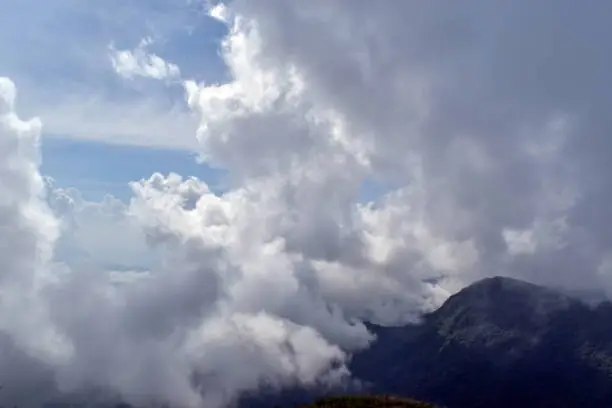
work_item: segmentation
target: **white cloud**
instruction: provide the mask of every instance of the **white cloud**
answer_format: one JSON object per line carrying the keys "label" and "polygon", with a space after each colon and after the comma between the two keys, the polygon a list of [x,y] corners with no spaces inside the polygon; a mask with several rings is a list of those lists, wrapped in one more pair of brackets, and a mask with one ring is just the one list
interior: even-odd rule
{"label": "white cloud", "polygon": [[[37,118],[24,122],[15,113],[16,90],[14,84],[6,78],[0,77],[0,268],[0,332],[3,344],[10,350],[15,344],[19,352],[25,353],[32,358],[18,357],[13,360],[10,355],[2,354],[3,371],[0,375],[0,382],[12,383],[12,377],[27,377],[31,373],[35,382],[40,380],[40,371],[32,359],[38,359],[48,363],[62,362],[68,350],[62,346],[62,336],[49,321],[48,311],[41,299],[43,290],[55,280],[48,267],[52,258],[54,244],[58,234],[58,224],[46,205],[44,199],[44,182],[37,169],[39,162],[38,146],[41,123]],[[17,365],[9,366],[11,362]]]}
{"label": "white cloud", "polygon": [[91,94],[63,95],[57,106],[48,102],[46,97],[28,106],[28,111],[38,110],[45,125],[45,137],[59,137],[121,145],[192,151],[198,146],[193,134],[197,128],[197,122],[183,105],[160,103],[155,97],[117,102]]}
{"label": "white cloud", "polygon": [[208,13],[211,17],[216,19],[226,24],[230,21],[231,17],[231,12],[225,4],[219,2],[210,8]]}
{"label": "white cloud", "polygon": [[154,43],[150,36],[141,40],[138,46],[132,50],[117,50],[114,45],[109,46],[110,54],[110,59],[115,72],[122,77],[128,79],[132,79],[137,76],[159,80],[172,81],[178,81],[181,75],[179,67],[172,63],[166,61],[154,53],[148,52],[147,47]]}

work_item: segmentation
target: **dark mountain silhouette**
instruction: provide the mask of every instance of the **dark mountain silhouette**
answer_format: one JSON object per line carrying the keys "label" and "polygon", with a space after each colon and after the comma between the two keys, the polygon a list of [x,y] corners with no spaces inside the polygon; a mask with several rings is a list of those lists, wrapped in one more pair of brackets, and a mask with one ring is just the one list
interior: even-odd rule
{"label": "dark mountain silhouette", "polygon": [[354,375],[370,383],[370,391],[410,396],[453,408],[471,407],[612,407],[612,304],[602,303],[594,307],[556,291],[514,279],[497,277],[483,280],[464,289],[447,300],[441,308],[424,317],[422,324],[395,328],[371,327],[379,338],[371,348],[355,356],[352,365]]}

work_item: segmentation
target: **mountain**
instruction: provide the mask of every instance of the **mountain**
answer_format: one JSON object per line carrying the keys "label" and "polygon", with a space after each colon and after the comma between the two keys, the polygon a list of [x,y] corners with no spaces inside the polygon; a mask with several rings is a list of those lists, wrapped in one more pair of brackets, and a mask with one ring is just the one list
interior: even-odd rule
{"label": "mountain", "polygon": [[391,328],[371,326],[378,339],[371,348],[354,356],[351,366],[353,374],[369,384],[370,392],[388,393],[413,397],[453,408],[495,407],[499,408],[523,406],[538,407],[612,407],[612,306],[609,302],[591,306],[560,292],[514,279],[497,277],[480,281],[462,290],[450,298],[436,311],[424,317],[421,324]]}

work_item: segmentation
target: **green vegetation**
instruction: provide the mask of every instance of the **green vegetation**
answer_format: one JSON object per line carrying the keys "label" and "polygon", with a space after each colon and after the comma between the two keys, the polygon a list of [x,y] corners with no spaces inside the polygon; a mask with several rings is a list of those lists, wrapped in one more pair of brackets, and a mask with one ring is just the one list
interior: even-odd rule
{"label": "green vegetation", "polygon": [[413,400],[384,395],[382,396],[342,396],[330,397],[321,399],[310,405],[301,407],[302,408],[383,408],[434,408],[434,406],[430,404]]}

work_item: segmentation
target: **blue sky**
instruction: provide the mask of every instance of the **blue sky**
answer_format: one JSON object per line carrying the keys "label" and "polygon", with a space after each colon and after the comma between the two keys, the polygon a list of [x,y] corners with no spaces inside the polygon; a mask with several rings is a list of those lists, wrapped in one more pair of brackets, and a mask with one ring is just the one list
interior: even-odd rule
{"label": "blue sky", "polygon": [[146,0],[81,2],[72,0],[56,0],[49,2],[30,0],[5,0],[0,6],[0,76],[9,76],[19,89],[18,110],[22,116],[40,116],[43,122],[42,172],[54,179],[56,187],[76,187],[87,200],[99,200],[108,193],[125,200],[129,195],[128,181],[149,177],[153,172],[175,172],[185,176],[198,176],[214,186],[219,182],[219,173],[196,161],[195,122],[187,110],[182,89],[177,86],[169,86],[146,79],[125,80],[114,72],[109,56],[109,45],[121,49],[134,49],[144,37],[152,40],[148,50],[179,66],[184,77],[207,82],[222,82],[227,76],[222,60],[218,54],[219,42],[226,29],[222,24],[205,16],[201,4],[161,0]]}
{"label": "blue sky", "polygon": [[196,177],[206,181],[213,190],[219,191],[222,183],[222,172],[197,161],[197,156],[193,153],[181,150],[162,149],[115,145],[98,142],[74,140],[58,138],[47,138],[42,146],[43,161],[41,171],[55,180],[54,186],[62,188],[73,187],[80,191],[84,199],[91,201],[101,201],[106,193],[126,201],[130,195],[129,182],[146,178],[155,172],[166,174],[173,172],[186,177]]}

